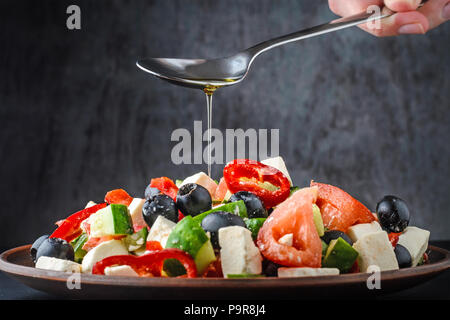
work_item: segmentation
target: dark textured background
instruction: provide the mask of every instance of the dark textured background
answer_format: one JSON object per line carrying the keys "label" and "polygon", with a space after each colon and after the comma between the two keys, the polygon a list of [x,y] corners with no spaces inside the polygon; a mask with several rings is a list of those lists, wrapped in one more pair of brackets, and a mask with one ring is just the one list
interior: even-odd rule
{"label": "dark textured background", "polygon": [[[205,166],[175,165],[170,162],[172,130],[183,127],[192,130],[194,120],[207,120],[203,92],[174,86],[150,76],[135,67],[135,60],[143,56],[209,57],[225,56],[269,38],[328,21],[334,17],[325,1],[249,1],[166,0],[154,1],[47,1],[2,0],[0,4],[0,193],[2,197],[0,213],[0,243],[3,248],[25,243],[53,229],[52,223],[79,209],[89,200],[102,199],[106,191],[120,187],[139,197],[151,177],[164,176],[179,178],[206,169]],[[218,128],[280,128],[280,151],[296,184],[304,187],[312,179],[341,186],[372,209],[384,194],[396,194],[407,200],[413,215],[411,223],[431,230],[433,239],[449,239],[450,213],[450,174],[449,45],[450,23],[424,35],[378,39],[354,28],[278,48],[262,55],[254,63],[247,79],[239,85],[218,91],[215,97],[214,126]],[[82,31],[69,31],[66,27],[66,6],[80,4],[82,12]],[[214,176],[219,177],[222,166],[214,166]]]}

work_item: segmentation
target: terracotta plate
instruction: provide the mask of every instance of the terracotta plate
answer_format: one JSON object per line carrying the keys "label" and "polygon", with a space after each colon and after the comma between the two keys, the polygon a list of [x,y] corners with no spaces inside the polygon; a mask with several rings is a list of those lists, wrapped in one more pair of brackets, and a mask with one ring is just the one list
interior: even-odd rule
{"label": "terracotta plate", "polygon": [[[196,279],[111,277],[95,275],[82,275],[77,279],[70,274],[60,272],[35,269],[29,255],[30,244],[6,251],[0,255],[0,269],[14,278],[28,286],[57,296],[81,299],[99,298],[118,299],[130,298],[137,299],[237,299],[241,298],[252,299],[280,299],[355,296],[374,295],[402,290],[424,282],[450,268],[450,252],[441,248],[430,246],[428,251],[430,263],[422,266],[381,273],[381,289],[368,290],[367,281],[370,274],[349,274],[334,276],[295,278],[265,278],[243,279],[203,278]],[[68,279],[70,285],[73,289],[68,288]]]}

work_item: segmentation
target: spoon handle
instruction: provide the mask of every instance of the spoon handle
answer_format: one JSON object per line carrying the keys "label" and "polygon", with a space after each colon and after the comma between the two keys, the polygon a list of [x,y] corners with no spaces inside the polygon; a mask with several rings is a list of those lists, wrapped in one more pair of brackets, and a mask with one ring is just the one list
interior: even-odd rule
{"label": "spoon handle", "polygon": [[[332,32],[365,23],[383,19],[396,13],[391,11],[387,13],[381,13],[377,14],[364,12],[350,16],[334,20],[330,22],[309,28],[296,32],[269,40],[256,45],[246,50],[253,56],[253,59],[261,53],[276,47],[292,42]],[[424,4],[425,0],[420,4],[419,8]]]}

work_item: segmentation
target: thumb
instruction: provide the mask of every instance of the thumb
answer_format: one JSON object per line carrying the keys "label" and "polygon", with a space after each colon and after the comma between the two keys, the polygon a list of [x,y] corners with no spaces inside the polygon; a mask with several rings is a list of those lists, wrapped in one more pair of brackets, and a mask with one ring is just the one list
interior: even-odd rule
{"label": "thumb", "polygon": [[418,10],[426,16],[429,22],[430,28],[433,28],[450,19],[450,0],[433,0],[427,2],[423,7]]}

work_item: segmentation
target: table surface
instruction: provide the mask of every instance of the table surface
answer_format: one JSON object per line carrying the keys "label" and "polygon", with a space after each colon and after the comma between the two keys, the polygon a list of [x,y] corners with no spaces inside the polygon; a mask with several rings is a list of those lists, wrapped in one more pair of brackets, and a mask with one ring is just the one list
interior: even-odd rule
{"label": "table surface", "polygon": [[[388,300],[393,299],[434,299],[432,300],[450,299],[450,271],[447,271],[427,282],[418,286],[398,292],[377,297],[376,299]],[[33,289],[26,286],[19,282],[12,279],[2,272],[0,272],[0,300],[48,300],[61,299],[61,298],[42,292]],[[430,244],[450,250],[450,241],[432,241]],[[4,252],[3,248],[0,252]]]}

